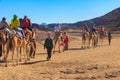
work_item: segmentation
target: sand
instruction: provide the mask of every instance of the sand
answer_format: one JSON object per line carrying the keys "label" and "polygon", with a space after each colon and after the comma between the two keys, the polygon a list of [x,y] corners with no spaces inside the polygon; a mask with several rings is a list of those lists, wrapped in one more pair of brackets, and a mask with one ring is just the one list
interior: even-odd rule
{"label": "sand", "polygon": [[[37,44],[37,50],[36,57],[35,59],[31,59],[26,65],[24,62],[24,60],[23,59],[19,66],[13,66],[11,61],[9,62],[8,67],[4,67],[4,63],[2,61],[0,64],[0,80],[120,80],[120,38],[113,38],[111,47],[110,45],[109,47],[107,41],[106,42],[104,45],[104,46],[88,49],[81,49],[81,38],[79,37],[74,38],[70,43],[69,50],[61,53],[57,53],[53,54],[52,58],[50,61],[46,61],[47,53],[46,55],[46,50],[44,50],[44,46],[38,43]],[[11,57],[10,55],[9,57]]]}

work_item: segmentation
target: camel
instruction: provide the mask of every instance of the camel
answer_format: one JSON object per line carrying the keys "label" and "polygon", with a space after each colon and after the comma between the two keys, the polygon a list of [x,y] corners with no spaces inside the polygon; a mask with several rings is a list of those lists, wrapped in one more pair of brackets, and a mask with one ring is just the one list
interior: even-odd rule
{"label": "camel", "polygon": [[8,47],[7,49],[8,45],[8,41],[7,37],[6,30],[0,30],[0,44],[2,44],[2,51],[1,58],[3,54],[3,58],[5,61],[5,59],[6,52],[8,52]]}
{"label": "camel", "polygon": [[[29,41],[29,36],[25,37],[22,41],[20,38],[17,34],[15,30],[13,30],[13,35],[10,37],[10,40],[9,40],[9,51],[12,51],[12,62],[14,60],[14,54],[16,50],[16,54],[17,54],[17,65],[19,65],[19,60],[21,61],[21,50],[23,50],[24,53],[25,62],[27,62],[28,59],[30,58],[28,57],[28,52],[27,52],[28,50],[27,51],[28,41]],[[5,65],[7,68],[8,64],[7,63],[8,63],[8,54],[10,53],[8,51],[5,58],[6,59],[6,62]],[[19,54],[20,54],[20,59],[19,59]],[[13,65],[14,65],[14,62],[13,62]],[[23,49],[22,49],[23,48]],[[27,58],[26,58],[27,57]]]}
{"label": "camel", "polygon": [[96,33],[92,32],[90,34],[89,42],[89,46],[95,48],[93,47],[97,47],[98,43],[98,36],[96,31]]}
{"label": "camel", "polygon": [[[29,55],[30,58],[35,58],[36,50],[36,42],[35,38],[36,34],[35,36],[35,31],[33,31],[33,33],[27,29],[23,30],[25,31],[25,36],[29,36],[29,43],[28,44],[30,45],[29,50],[30,50]],[[31,39],[32,36],[32,41]]]}
{"label": "camel", "polygon": [[85,48],[89,47],[89,40],[90,36],[89,32],[83,32],[82,35],[82,44],[81,48]]}
{"label": "camel", "polygon": [[55,34],[53,40],[54,48],[53,53],[55,53],[55,49],[57,42],[58,44],[58,52],[61,53],[60,49],[61,51],[60,46],[61,41],[63,41],[62,32],[55,32]]}
{"label": "camel", "polygon": [[104,44],[104,39],[106,35],[105,32],[99,32],[99,46],[103,46],[104,45],[103,42]]}

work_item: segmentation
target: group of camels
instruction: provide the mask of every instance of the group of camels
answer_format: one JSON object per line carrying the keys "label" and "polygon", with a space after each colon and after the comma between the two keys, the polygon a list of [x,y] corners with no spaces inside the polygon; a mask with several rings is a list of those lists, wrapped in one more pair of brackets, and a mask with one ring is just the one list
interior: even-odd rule
{"label": "group of camels", "polygon": [[99,46],[103,46],[104,44],[103,45],[104,39],[107,35],[107,33],[105,32],[94,32],[96,33],[92,32],[84,32],[82,35],[82,48],[89,48],[94,47],[92,48]]}
{"label": "group of camels", "polygon": [[[7,68],[8,64],[8,56],[10,52],[11,52],[13,65],[19,65],[19,61],[21,61],[22,57],[21,59],[22,52],[24,55],[25,62],[28,62],[26,61],[31,59],[29,58],[34,58],[35,56],[36,47],[36,43],[35,40],[31,41],[30,39],[32,35],[34,39],[35,37],[35,33],[33,32],[32,34],[27,28],[25,31],[25,38],[23,39],[22,40],[15,30],[11,30],[9,33],[9,35],[7,34],[8,32],[5,28],[4,30],[0,30],[0,40],[2,41],[0,41],[2,45],[2,54],[3,58],[5,61],[5,65]],[[16,63],[17,64],[14,64],[14,60],[13,62],[14,58],[14,56],[15,52],[17,56]]]}

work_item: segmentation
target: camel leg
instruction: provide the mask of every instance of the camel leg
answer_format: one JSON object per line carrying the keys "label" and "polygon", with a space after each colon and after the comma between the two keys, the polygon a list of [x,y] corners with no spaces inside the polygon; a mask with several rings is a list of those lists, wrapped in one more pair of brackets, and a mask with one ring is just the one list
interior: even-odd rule
{"label": "camel leg", "polygon": [[[29,61],[30,60],[29,56],[29,52],[28,45],[27,43],[26,50],[27,60]],[[29,46],[29,48],[30,48],[30,47]]]}
{"label": "camel leg", "polygon": [[96,47],[95,46],[95,41],[96,40],[92,39],[92,48]]}
{"label": "camel leg", "polygon": [[53,53],[55,53],[55,46],[56,48],[57,39],[55,39],[54,44],[54,48]]}
{"label": "camel leg", "polygon": [[5,57],[6,54],[5,50],[6,52],[6,46],[3,42],[2,47],[2,48],[3,60],[7,60],[5,59],[6,55]]}
{"label": "camel leg", "polygon": [[23,50],[22,52],[22,47],[20,47],[20,59],[19,60],[21,63],[22,59],[21,58],[22,54]]}
{"label": "camel leg", "polygon": [[91,46],[91,39],[89,39],[89,49]]}
{"label": "camel leg", "polygon": [[14,55],[15,47],[12,52],[12,57],[13,67],[14,65],[14,60],[13,62],[14,58]]}
{"label": "camel leg", "polygon": [[34,45],[33,54],[33,58],[35,58],[36,48],[36,43],[34,41]]}
{"label": "camel leg", "polygon": [[5,58],[6,59],[5,66],[6,68],[8,65],[8,56],[9,52],[7,52]]}
{"label": "camel leg", "polygon": [[33,46],[31,42],[30,48],[29,57],[32,58]]}
{"label": "camel leg", "polygon": [[17,50],[17,67],[19,64],[19,58],[18,47]]}
{"label": "camel leg", "polygon": [[83,38],[82,40],[82,44],[81,48],[83,48]]}
{"label": "camel leg", "polygon": [[5,63],[5,67],[9,66],[8,65],[8,60],[9,48],[9,43],[7,41],[6,53],[6,55],[4,54],[6,62]]}
{"label": "camel leg", "polygon": [[58,52],[61,53],[60,48],[60,39],[58,39]]}
{"label": "camel leg", "polygon": [[24,51],[24,55],[25,63],[27,63],[27,45],[23,47],[25,48],[23,49]]}

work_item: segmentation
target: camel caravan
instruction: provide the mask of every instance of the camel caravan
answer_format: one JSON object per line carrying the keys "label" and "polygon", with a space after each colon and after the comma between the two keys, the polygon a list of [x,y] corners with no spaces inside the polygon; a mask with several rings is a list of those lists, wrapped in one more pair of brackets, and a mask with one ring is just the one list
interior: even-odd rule
{"label": "camel caravan", "polygon": [[[1,50],[2,48],[1,53],[1,58],[3,55],[3,60],[5,60],[5,65],[7,68],[8,64],[8,56],[11,51],[13,66],[14,65],[19,65],[19,61],[21,61],[21,56],[23,52],[25,61],[26,63],[29,59],[30,61],[30,58],[34,58],[35,56],[36,47],[35,34],[34,30],[31,29],[33,28],[29,28],[33,25],[32,24],[26,15],[20,24],[20,22],[17,16],[18,15],[13,15],[13,19],[11,21],[10,25],[6,22],[6,18],[4,17],[3,17],[1,22],[0,23],[0,38],[1,42],[0,40],[1,43],[0,43],[2,47]],[[16,64],[14,64],[14,54],[16,54],[17,55]]]}
{"label": "camel caravan", "polygon": [[112,39],[111,32],[110,31],[106,32],[108,31],[105,31],[103,26],[97,27],[94,25],[91,26],[93,27],[89,27],[86,23],[83,27],[82,38],[82,48],[89,48],[94,47],[92,48],[99,46],[103,46],[104,44],[104,40],[107,36],[108,38],[109,46],[111,43],[111,37]]}
{"label": "camel caravan", "polygon": [[[29,58],[35,58],[36,49],[37,49],[36,45],[36,41],[35,36],[36,38],[36,34],[34,30],[33,28],[32,30],[32,24],[30,20],[27,16],[24,16],[24,19],[18,19],[18,17],[17,15],[13,15],[13,19],[11,21],[10,25],[6,22],[6,18],[4,16],[2,19],[0,23],[0,53],[1,59],[2,57],[5,62],[5,65],[7,68],[9,59],[8,57],[10,53],[11,54],[13,65],[19,65],[19,61],[20,62],[24,59],[25,63],[31,59]],[[57,24],[54,28],[54,36],[52,40],[50,32],[45,40],[44,47],[47,51],[48,57],[47,55],[47,60],[50,60],[52,55],[52,50],[53,48],[53,53],[58,52],[60,53],[66,51],[64,50],[68,50],[69,44],[69,37],[66,32],[61,31],[61,28],[59,24]],[[100,46],[103,46],[104,38],[107,36],[109,36],[108,37],[109,45],[111,44],[111,34],[109,31],[108,34],[104,31],[104,27],[102,26],[101,25],[97,31],[97,29],[95,25],[94,24],[90,30],[90,28],[86,23],[84,27],[83,25],[82,40],[82,44],[81,48],[88,48]],[[15,54],[16,56],[16,61],[14,58]],[[57,44],[58,48],[56,50],[56,46]],[[22,55],[24,55],[24,58],[23,57],[22,59]],[[15,62],[17,63],[14,63]]]}

